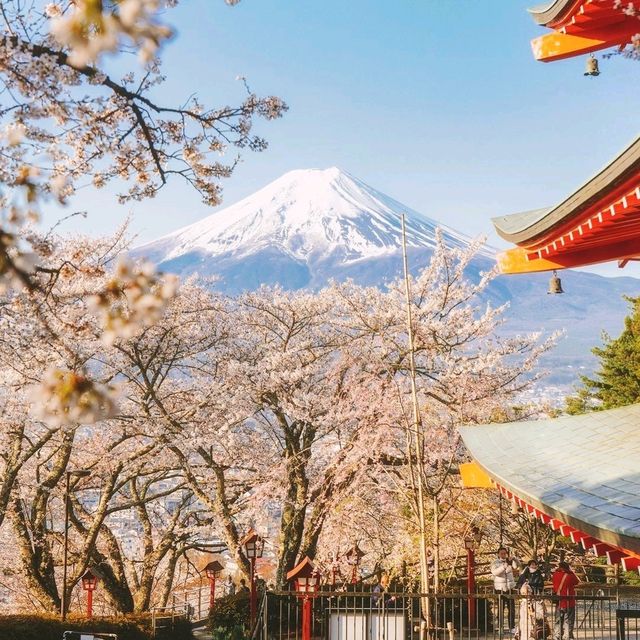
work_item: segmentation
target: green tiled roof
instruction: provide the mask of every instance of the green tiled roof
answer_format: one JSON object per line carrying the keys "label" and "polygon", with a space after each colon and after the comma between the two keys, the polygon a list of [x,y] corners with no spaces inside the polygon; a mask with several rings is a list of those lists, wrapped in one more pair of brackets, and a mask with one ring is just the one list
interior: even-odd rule
{"label": "green tiled roof", "polygon": [[465,444],[473,457],[495,481],[541,511],[604,541],[640,554],[640,404],[618,409],[546,420],[463,427],[459,429]]}

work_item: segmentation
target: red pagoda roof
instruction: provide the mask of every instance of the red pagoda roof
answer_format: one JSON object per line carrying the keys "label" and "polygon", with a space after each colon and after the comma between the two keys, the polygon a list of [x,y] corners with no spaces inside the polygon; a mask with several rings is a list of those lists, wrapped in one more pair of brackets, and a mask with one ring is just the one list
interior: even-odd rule
{"label": "red pagoda roof", "polygon": [[618,156],[589,180],[554,207],[494,218],[493,222],[498,235],[519,246],[498,255],[498,263],[502,273],[518,273],[554,270],[615,260],[624,261],[635,259],[640,255],[640,137]]}
{"label": "red pagoda roof", "polygon": [[629,43],[632,37],[640,31],[639,21],[636,16],[625,13],[623,6],[618,6],[615,0],[554,0],[548,3],[528,10],[538,24],[553,29],[553,33],[546,34],[531,41],[535,59],[545,62],[576,56],[615,46],[623,46]]}

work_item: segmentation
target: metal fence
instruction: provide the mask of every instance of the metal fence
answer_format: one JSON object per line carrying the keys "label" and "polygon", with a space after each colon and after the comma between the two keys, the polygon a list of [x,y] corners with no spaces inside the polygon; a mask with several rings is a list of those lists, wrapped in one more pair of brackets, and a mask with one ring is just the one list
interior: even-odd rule
{"label": "metal fence", "polygon": [[[293,592],[267,592],[255,636],[256,640],[465,640],[508,640],[564,640],[569,637],[578,640],[639,640],[637,618],[625,617],[624,636],[620,636],[621,624],[615,613],[619,608],[616,596],[598,590],[591,593],[577,595],[572,601],[547,594],[530,597],[513,594],[486,593],[469,596],[463,594],[445,595],[425,595],[401,592],[389,593],[322,591],[307,599]],[[630,625],[631,620],[637,624],[633,629]]]}
{"label": "metal fence", "polygon": [[640,640],[640,609],[621,608],[616,610],[616,632],[617,640]]}

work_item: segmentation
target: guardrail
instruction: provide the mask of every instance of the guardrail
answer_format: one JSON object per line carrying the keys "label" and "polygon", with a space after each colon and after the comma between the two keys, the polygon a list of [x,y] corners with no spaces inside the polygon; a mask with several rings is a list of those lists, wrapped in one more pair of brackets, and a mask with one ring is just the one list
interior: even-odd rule
{"label": "guardrail", "polygon": [[177,620],[190,620],[191,618],[189,605],[180,604],[163,607],[152,607],[151,612],[152,629],[154,637],[165,631],[173,631]]}
{"label": "guardrail", "polygon": [[[203,620],[208,617],[210,610],[210,588],[208,584],[181,591],[173,592],[170,600],[171,606],[175,607],[180,606],[188,607],[194,620]],[[225,595],[223,590],[219,589],[216,594],[217,598]]]}
{"label": "guardrail", "polygon": [[73,631],[69,630],[64,632],[62,636],[63,640],[118,640],[117,634],[110,633],[90,632]]}

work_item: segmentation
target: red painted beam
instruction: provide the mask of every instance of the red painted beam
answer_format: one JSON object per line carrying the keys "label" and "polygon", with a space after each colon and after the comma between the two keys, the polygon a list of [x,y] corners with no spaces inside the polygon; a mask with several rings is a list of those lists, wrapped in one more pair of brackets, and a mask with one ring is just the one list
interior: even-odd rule
{"label": "red painted beam", "polygon": [[621,558],[621,562],[623,570],[628,571],[634,571],[640,569],[640,558],[638,557],[627,556]]}
{"label": "red painted beam", "polygon": [[606,556],[607,552],[616,550],[616,548],[606,543],[598,541],[599,542],[594,543],[591,548],[596,555],[601,556]]}
{"label": "red painted beam", "polygon": [[599,540],[590,536],[588,536],[581,539],[580,543],[585,550],[588,550],[592,548],[594,544],[598,543],[600,541]]}
{"label": "red painted beam", "polygon": [[579,544],[580,544],[583,539],[589,537],[588,534],[578,530],[573,530],[575,531],[570,532],[569,536],[574,543]]}
{"label": "red painted beam", "polygon": [[626,556],[626,553],[616,549],[606,552],[607,560],[609,564],[619,564],[622,558]]}

